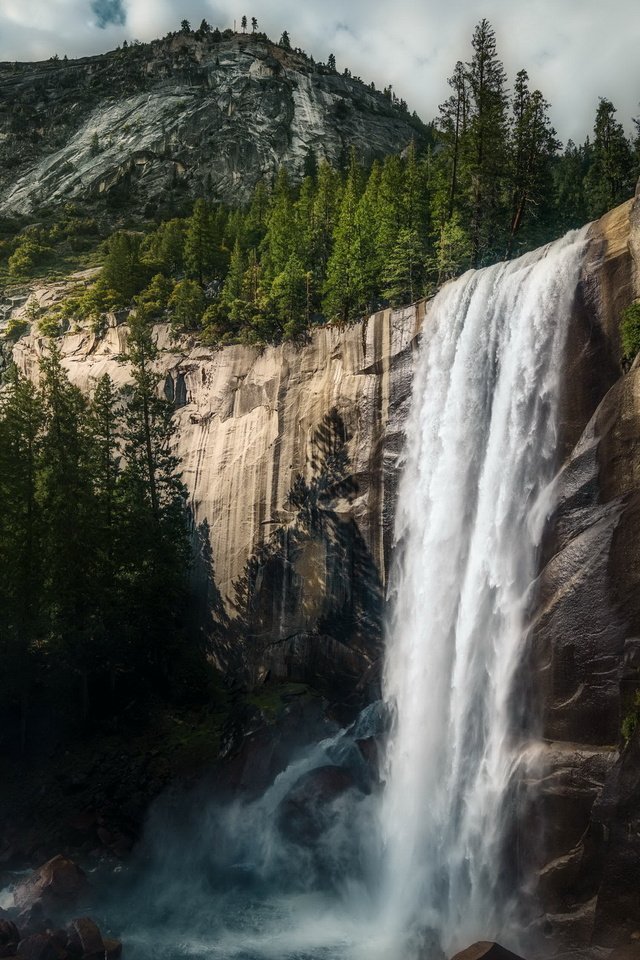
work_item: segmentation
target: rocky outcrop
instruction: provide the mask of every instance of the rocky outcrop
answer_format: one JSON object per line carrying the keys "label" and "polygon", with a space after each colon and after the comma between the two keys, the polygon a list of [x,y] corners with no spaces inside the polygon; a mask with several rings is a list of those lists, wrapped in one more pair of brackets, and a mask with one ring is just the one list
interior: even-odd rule
{"label": "rocky outcrop", "polygon": [[0,212],[26,214],[45,200],[48,204],[75,199],[125,199],[149,215],[157,205],[203,194],[233,202],[247,198],[259,179],[272,176],[281,164],[300,177],[310,151],[336,165],[344,162],[351,146],[365,162],[402,150],[414,137],[420,142],[427,134],[422,124],[358,79],[338,75],[300,53],[285,50],[262,37],[230,33],[221,39],[199,34],[177,34],[160,41],[81,60],[30,64],[0,64]]}
{"label": "rocky outcrop", "polygon": [[557,507],[549,527],[531,634],[537,698],[542,738],[541,777],[534,785],[543,836],[536,839],[546,934],[569,945],[613,946],[640,929],[640,888],[637,878],[640,856],[637,827],[640,820],[639,743],[635,734],[625,748],[622,733],[625,717],[634,716],[636,691],[640,688],[640,529],[640,364],[623,375],[618,363],[619,351],[618,327],[621,310],[640,294],[640,202],[639,198],[620,207],[594,225],[591,252],[577,296],[569,334],[563,428],[566,457],[556,481]]}
{"label": "rocky outcrop", "polygon": [[72,861],[59,855],[47,862],[16,887],[14,894],[15,907],[23,911],[38,905],[47,911],[57,912],[75,904],[88,891],[88,883],[85,873]]}

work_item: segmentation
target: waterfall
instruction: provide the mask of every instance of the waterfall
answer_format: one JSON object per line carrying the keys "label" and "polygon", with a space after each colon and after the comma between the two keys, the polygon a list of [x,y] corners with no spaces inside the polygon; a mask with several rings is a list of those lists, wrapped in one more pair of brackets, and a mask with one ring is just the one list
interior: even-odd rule
{"label": "waterfall", "polygon": [[[515,679],[525,639],[528,608],[537,571],[538,548],[553,501],[561,364],[570,314],[587,235],[583,231],[518,260],[470,273],[443,288],[428,309],[416,371],[396,517],[397,557],[393,578],[384,682],[386,704],[371,704],[348,729],[327,728],[327,739],[294,756],[260,797],[212,802],[207,783],[182,804],[170,793],[157,804],[147,826],[139,867],[113,894],[111,916],[135,958],[161,960],[439,960],[478,939],[498,939],[518,949],[508,901],[519,897],[512,876],[503,870],[505,838],[513,824],[514,785],[525,745],[517,724],[520,688]],[[375,762],[367,749],[383,740],[392,717],[380,791]]]}
{"label": "waterfall", "polygon": [[397,561],[392,586],[392,615],[389,622],[384,684],[385,696],[396,715],[388,745],[381,816],[385,851],[384,886],[385,920],[396,945],[408,930],[426,936],[432,930],[447,954],[473,941],[506,935],[508,890],[500,888],[503,843],[513,776],[521,748],[513,724],[514,676],[523,647],[528,599],[536,570],[539,543],[552,501],[552,481],[556,460],[560,373],[567,326],[586,240],[582,231],[514,261],[471,272],[440,290],[427,315],[415,381],[396,521]]}

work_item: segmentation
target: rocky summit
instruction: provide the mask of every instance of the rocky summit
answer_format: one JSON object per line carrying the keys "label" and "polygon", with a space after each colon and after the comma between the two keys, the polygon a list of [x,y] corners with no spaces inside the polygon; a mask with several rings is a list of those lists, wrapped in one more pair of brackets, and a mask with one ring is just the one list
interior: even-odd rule
{"label": "rocky summit", "polygon": [[272,176],[284,164],[293,175],[301,175],[311,157],[344,164],[352,147],[364,162],[403,150],[412,139],[423,142],[428,128],[385,95],[348,74],[342,75],[302,53],[280,47],[260,35],[226,33],[179,33],[148,44],[135,44],[103,55],[73,60],[0,64],[0,211],[6,214],[28,214],[40,205],[88,198],[128,199],[150,212],[167,190],[177,191],[186,199],[203,194],[231,202],[247,199],[258,180]]}

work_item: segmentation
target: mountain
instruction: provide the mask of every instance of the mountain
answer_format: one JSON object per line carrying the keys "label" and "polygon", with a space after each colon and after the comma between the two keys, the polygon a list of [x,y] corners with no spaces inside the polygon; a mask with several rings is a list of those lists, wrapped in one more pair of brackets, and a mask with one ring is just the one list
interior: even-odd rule
{"label": "mountain", "polygon": [[186,198],[202,195],[234,202],[247,198],[258,179],[272,176],[281,164],[299,176],[312,156],[342,165],[353,146],[362,162],[403,150],[413,138],[423,143],[430,131],[402,105],[347,74],[341,75],[303,54],[274,44],[263,35],[201,32],[177,33],[148,44],[136,44],[102,55],[74,60],[0,64],[0,213],[26,215],[40,204],[82,198],[103,198],[118,203],[125,199],[152,214],[158,201],[174,194]]}

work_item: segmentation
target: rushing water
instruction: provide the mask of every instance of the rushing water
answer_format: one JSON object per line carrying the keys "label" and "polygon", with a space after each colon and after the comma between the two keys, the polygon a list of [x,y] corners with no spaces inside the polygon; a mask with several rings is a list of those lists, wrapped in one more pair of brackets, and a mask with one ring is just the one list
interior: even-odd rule
{"label": "rushing water", "polygon": [[[371,706],[352,729],[323,742],[287,768],[258,801],[214,809],[203,793],[189,806],[164,804],[151,819],[140,867],[115,890],[115,901],[102,907],[125,940],[131,960],[154,958],[316,958],[437,958],[479,938],[512,937],[509,892],[502,871],[504,838],[511,819],[512,786],[521,751],[514,725],[514,677],[523,646],[530,589],[535,577],[538,545],[552,501],[552,480],[556,456],[560,361],[585,241],[579,233],[515,261],[465,275],[439,292],[428,313],[417,366],[397,515],[397,548],[384,684],[387,709]],[[303,777],[326,766],[348,768],[354,785],[300,825],[286,801]],[[377,789],[355,741],[380,733],[389,715],[393,718],[382,773],[383,789]]]}
{"label": "rushing water", "polygon": [[512,732],[513,677],[521,654],[529,592],[536,573],[537,550],[549,508],[556,455],[561,358],[584,247],[584,235],[575,234],[513,262],[470,273],[441,290],[429,312],[414,390],[396,524],[399,554],[386,656],[385,696],[396,708],[396,723],[388,747],[381,823],[385,846],[387,923],[399,933],[422,925],[436,930],[446,952],[473,940],[500,936],[506,922],[507,889],[500,888],[503,834],[509,818],[508,797],[519,750]]}

